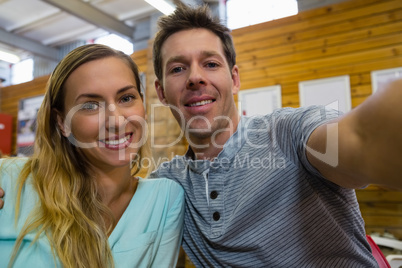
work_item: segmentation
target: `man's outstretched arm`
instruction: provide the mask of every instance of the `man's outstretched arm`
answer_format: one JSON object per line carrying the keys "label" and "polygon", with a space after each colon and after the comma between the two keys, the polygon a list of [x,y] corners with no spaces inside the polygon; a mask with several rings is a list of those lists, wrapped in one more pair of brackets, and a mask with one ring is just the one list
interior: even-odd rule
{"label": "man's outstretched arm", "polygon": [[371,96],[363,103],[337,120],[321,126],[314,130],[308,141],[307,148],[307,155],[311,164],[320,171],[325,178],[341,186],[348,188],[359,188],[371,184],[381,185],[389,188],[402,189],[402,84],[402,80],[398,80],[391,83],[384,89]]}

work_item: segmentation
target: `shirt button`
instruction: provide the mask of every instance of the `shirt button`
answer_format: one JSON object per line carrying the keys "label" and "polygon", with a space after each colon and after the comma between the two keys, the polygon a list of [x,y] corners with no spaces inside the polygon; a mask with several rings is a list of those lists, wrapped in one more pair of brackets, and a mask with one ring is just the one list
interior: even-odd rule
{"label": "shirt button", "polygon": [[219,196],[218,195],[217,191],[212,191],[210,194],[211,199],[215,199]]}
{"label": "shirt button", "polygon": [[220,219],[220,213],[218,212],[214,212],[213,214],[213,218],[216,222],[217,221]]}

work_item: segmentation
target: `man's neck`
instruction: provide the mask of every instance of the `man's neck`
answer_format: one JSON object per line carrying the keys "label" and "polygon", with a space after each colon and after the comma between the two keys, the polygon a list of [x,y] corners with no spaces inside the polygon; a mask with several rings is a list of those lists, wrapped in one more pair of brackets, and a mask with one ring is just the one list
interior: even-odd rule
{"label": "man's neck", "polygon": [[229,128],[225,131],[220,132],[215,135],[207,137],[201,138],[197,138],[190,134],[191,141],[190,145],[189,145],[193,153],[193,158],[199,160],[212,160],[217,157],[222,150],[225,144],[236,131],[240,120],[238,117],[236,121],[231,128]]}

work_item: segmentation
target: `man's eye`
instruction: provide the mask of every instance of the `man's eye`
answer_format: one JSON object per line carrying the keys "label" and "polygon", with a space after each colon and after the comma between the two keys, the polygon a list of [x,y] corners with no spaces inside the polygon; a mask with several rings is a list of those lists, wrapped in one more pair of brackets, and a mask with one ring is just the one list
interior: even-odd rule
{"label": "man's eye", "polygon": [[81,105],[81,110],[89,110],[87,111],[97,110],[99,108],[99,104],[95,102],[88,102]]}
{"label": "man's eye", "polygon": [[172,69],[172,73],[178,73],[182,71],[183,69],[183,67],[176,67]]}
{"label": "man's eye", "polygon": [[209,62],[205,65],[207,65],[207,67],[212,68],[218,67],[218,64],[214,62]]}

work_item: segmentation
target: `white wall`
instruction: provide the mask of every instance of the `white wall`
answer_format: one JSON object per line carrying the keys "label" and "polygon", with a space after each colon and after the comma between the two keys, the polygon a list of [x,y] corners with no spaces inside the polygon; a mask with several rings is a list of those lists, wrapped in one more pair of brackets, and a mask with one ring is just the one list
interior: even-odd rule
{"label": "white wall", "polygon": [[299,12],[307,10],[316,8],[333,4],[346,1],[347,0],[298,0],[298,8]]}
{"label": "white wall", "polygon": [[5,86],[10,85],[11,72],[10,63],[3,61],[0,60],[0,78],[6,79],[6,81],[2,83],[2,86]]}

